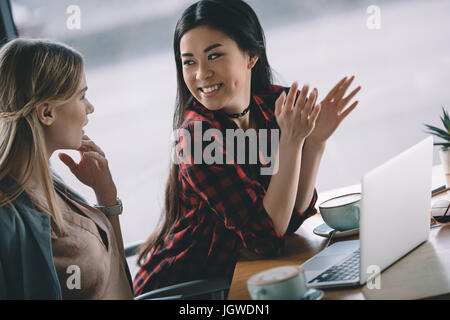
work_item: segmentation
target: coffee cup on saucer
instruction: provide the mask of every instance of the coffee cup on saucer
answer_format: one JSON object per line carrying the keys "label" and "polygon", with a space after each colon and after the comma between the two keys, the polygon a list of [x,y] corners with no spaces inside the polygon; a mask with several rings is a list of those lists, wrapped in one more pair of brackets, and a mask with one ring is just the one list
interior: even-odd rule
{"label": "coffee cup on saucer", "polygon": [[360,216],[360,209],[361,193],[352,193],[332,198],[323,202],[319,205],[319,209],[324,222],[330,227],[338,231],[344,231],[359,228]]}
{"label": "coffee cup on saucer", "polygon": [[301,266],[291,265],[287,265],[266,270],[256,274],[249,278],[247,282],[248,290],[253,300],[318,300],[322,298],[323,294],[322,290],[313,289],[308,288],[303,268]]}

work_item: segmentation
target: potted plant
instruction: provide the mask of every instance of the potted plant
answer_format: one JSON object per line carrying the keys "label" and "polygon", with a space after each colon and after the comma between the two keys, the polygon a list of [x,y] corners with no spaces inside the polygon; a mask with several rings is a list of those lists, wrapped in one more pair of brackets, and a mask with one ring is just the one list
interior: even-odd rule
{"label": "potted plant", "polygon": [[427,132],[445,141],[442,142],[435,142],[434,145],[442,147],[439,153],[442,166],[444,172],[446,176],[447,186],[450,186],[450,119],[447,111],[442,107],[443,114],[440,118],[444,127],[443,129],[433,126],[425,124],[426,128],[428,129]]}

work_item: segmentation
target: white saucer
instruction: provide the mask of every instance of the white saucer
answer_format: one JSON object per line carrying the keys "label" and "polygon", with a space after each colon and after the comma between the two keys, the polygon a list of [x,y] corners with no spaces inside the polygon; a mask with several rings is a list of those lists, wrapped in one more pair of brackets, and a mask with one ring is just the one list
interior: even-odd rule
{"label": "white saucer", "polygon": [[307,291],[306,296],[303,300],[320,300],[323,298],[324,294],[325,293],[321,290],[312,288]]}
{"label": "white saucer", "polygon": [[324,237],[329,238],[332,232],[335,231],[333,238],[341,238],[355,235],[359,234],[359,228],[343,231],[337,231],[327,225],[327,224],[323,223],[315,228],[313,231],[314,234]]}

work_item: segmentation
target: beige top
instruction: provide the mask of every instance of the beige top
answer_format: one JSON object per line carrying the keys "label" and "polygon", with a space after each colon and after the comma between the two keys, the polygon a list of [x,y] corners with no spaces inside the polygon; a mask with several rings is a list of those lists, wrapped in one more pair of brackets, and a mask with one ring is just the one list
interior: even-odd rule
{"label": "beige top", "polygon": [[[54,263],[59,280],[63,299],[132,299],[133,295],[125,272],[124,257],[120,254],[112,225],[106,216],[98,210],[83,203],[75,201],[56,189],[58,203],[64,220],[66,224],[67,234],[59,238],[55,233],[52,225],[52,247]],[[32,191],[26,190],[37,210],[44,212],[49,212],[46,197]]]}

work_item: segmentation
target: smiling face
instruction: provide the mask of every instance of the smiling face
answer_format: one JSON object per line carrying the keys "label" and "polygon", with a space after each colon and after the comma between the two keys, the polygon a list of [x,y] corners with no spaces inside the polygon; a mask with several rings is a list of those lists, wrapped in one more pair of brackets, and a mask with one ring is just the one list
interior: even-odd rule
{"label": "smiling face", "polygon": [[180,48],[183,70],[183,77],[186,85],[193,96],[203,105],[210,110],[216,111],[221,110],[229,114],[242,112],[249,104],[250,100],[251,76],[251,70],[257,61],[257,57],[250,57],[250,55],[241,51],[236,42],[224,33],[208,26],[200,26],[186,32],[181,39],[180,44]]}
{"label": "smiling face", "polygon": [[46,111],[52,118],[45,128],[46,139],[48,151],[52,152],[59,149],[78,149],[81,145],[82,136],[84,135],[83,127],[87,125],[88,122],[87,115],[93,112],[94,108],[85,96],[87,89],[85,74],[83,74],[76,92],[68,101],[63,104],[50,109],[50,111]]}

